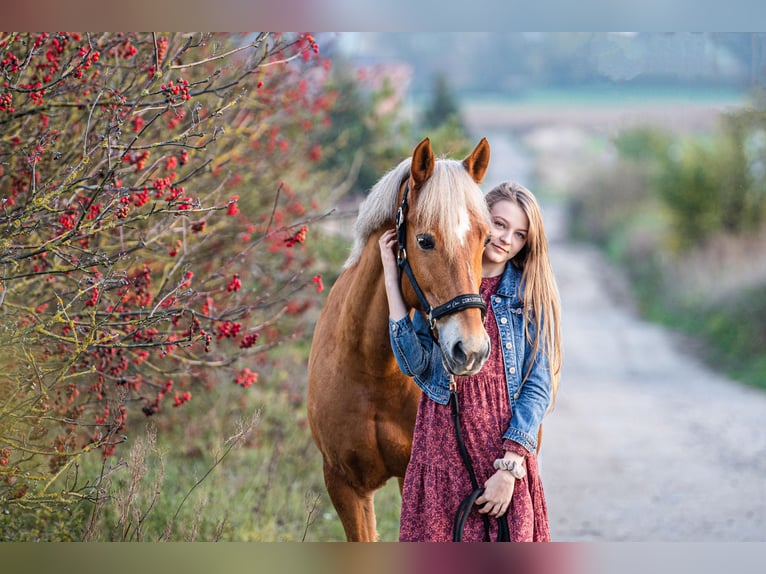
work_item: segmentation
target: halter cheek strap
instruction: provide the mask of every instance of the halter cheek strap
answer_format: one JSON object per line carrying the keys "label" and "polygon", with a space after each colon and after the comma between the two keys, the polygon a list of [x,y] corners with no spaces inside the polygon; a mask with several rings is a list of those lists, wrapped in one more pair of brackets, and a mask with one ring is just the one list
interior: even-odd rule
{"label": "halter cheek strap", "polygon": [[402,201],[396,215],[396,223],[398,247],[397,260],[399,271],[399,279],[401,284],[402,273],[406,274],[409,280],[429,323],[433,336],[437,337],[435,321],[444,316],[470,308],[479,308],[482,312],[482,317],[486,316],[486,305],[479,294],[461,294],[447,302],[434,308],[429,304],[415,277],[407,257],[406,246],[407,231],[406,226],[406,213],[408,209],[408,203],[409,181],[407,181],[403,194]]}

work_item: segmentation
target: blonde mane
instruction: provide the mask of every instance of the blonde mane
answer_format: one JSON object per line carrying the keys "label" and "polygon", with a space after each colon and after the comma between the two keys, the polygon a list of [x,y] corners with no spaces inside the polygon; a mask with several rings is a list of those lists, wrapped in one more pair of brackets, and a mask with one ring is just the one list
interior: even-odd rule
{"label": "blonde mane", "polygon": [[[489,212],[481,189],[468,173],[460,160],[440,159],[435,161],[434,173],[417,195],[417,224],[429,229],[439,230],[448,257],[453,257],[459,246],[463,244],[467,233],[470,229],[472,217],[489,222]],[[408,176],[412,159],[408,158],[387,173],[374,185],[366,199],[362,202],[354,227],[354,242],[349,256],[343,268],[353,267],[359,261],[364,247],[373,233],[387,225],[393,227],[398,204],[398,195],[401,183]]]}

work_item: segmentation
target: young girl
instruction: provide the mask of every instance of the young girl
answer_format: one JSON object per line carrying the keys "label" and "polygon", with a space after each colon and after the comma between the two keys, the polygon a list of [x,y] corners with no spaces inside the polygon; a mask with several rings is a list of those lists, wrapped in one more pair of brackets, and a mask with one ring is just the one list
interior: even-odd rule
{"label": "young girl", "polygon": [[[491,215],[490,238],[483,255],[481,294],[487,306],[485,326],[491,341],[491,353],[481,371],[473,376],[455,377],[464,443],[474,467],[477,483],[486,490],[475,502],[478,512],[470,511],[463,533],[463,541],[482,541],[485,535],[482,513],[490,517],[491,539],[496,540],[498,526],[494,517],[506,517],[511,541],[550,541],[546,503],[537,463],[538,431],[543,418],[556,396],[561,363],[559,327],[560,309],[557,285],[551,268],[540,208],[532,193],[517,183],[505,182],[485,194]],[[392,345],[399,367],[423,389],[416,420],[411,458],[404,481],[400,527],[401,541],[450,541],[458,505],[474,490],[460,454],[449,404],[442,404],[427,392],[428,383],[448,387],[450,377],[440,361],[435,365],[419,359],[431,356],[430,346],[435,344],[423,315],[417,311],[411,319],[401,294],[395,255],[396,233],[388,230],[379,240],[388,300]],[[424,365],[422,372],[411,372],[408,365]]]}

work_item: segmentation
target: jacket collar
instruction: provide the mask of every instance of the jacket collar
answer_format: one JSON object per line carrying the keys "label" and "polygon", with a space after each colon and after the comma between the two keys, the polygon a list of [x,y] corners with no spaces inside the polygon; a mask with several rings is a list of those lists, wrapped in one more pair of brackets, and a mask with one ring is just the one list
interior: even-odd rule
{"label": "jacket collar", "polygon": [[499,285],[496,294],[501,296],[508,297],[512,299],[518,299],[518,286],[521,280],[522,270],[514,266],[511,261],[507,262]]}

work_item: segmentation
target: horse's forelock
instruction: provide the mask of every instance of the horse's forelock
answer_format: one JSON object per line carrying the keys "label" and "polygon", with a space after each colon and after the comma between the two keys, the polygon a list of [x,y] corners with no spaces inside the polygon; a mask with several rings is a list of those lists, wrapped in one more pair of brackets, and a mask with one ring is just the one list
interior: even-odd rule
{"label": "horse's forelock", "polygon": [[[463,243],[471,225],[471,217],[489,221],[489,212],[481,190],[469,175],[461,162],[449,159],[440,159],[435,162],[434,174],[418,192],[416,220],[427,229],[439,230],[448,257],[453,257]],[[381,178],[373,187],[365,200],[360,204],[358,216],[354,224],[354,244],[343,268],[351,267],[359,261],[363,250],[372,233],[388,224],[393,225],[398,207],[398,195],[401,184],[408,174],[412,158],[407,158]]]}
{"label": "horse's forelock", "polygon": [[489,212],[481,190],[469,175],[460,161],[444,159],[436,162],[434,174],[420,192],[418,198],[417,221],[425,228],[439,231],[448,257],[453,258],[460,246],[465,244],[466,237],[473,223],[471,219],[478,219],[482,221],[489,221]]}

